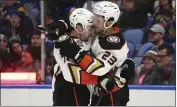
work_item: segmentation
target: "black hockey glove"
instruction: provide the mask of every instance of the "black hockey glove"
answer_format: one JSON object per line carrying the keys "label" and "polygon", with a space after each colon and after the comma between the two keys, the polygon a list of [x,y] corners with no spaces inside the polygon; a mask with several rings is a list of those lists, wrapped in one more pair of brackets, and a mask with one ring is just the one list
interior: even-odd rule
{"label": "black hockey glove", "polygon": [[63,20],[58,20],[58,21],[51,23],[47,25],[48,39],[51,40],[57,40],[59,36],[63,35],[68,32],[68,27],[67,23]]}
{"label": "black hockey glove", "polygon": [[61,56],[65,56],[69,58],[74,59],[74,58],[76,55],[80,50],[80,48],[75,42],[71,43],[71,38],[67,35],[62,35],[62,37],[61,35],[55,43],[55,48],[60,48],[60,54]]}
{"label": "black hockey glove", "polygon": [[[115,78],[105,77],[99,77],[98,83],[100,84],[97,84],[94,88],[95,92],[99,91],[98,90],[104,93],[104,94],[110,92],[108,91],[112,91],[116,83],[114,79]],[[98,93],[97,92],[97,94],[98,94]]]}
{"label": "black hockey glove", "polygon": [[124,65],[128,66],[124,68],[121,72],[120,76],[126,79],[127,82],[132,79],[135,75],[135,61],[131,59],[127,58],[129,59],[126,59],[122,65],[122,66],[126,66]]}

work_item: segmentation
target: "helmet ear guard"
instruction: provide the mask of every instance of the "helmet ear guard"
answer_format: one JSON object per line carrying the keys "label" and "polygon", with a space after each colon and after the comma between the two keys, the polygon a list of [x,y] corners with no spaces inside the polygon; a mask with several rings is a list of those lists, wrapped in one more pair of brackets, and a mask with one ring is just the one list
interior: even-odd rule
{"label": "helmet ear guard", "polygon": [[115,21],[112,22],[112,24],[110,24],[107,28],[106,23],[109,21],[105,21],[107,22],[104,22],[104,28],[107,29],[111,27],[115,24]]}

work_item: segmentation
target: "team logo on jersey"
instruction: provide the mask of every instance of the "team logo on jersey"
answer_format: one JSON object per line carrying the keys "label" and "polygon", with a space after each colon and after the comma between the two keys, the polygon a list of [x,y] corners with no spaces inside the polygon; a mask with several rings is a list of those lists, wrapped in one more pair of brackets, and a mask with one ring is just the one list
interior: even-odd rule
{"label": "team logo on jersey", "polygon": [[66,40],[70,37],[67,35],[63,35],[59,37],[58,42],[61,42]]}
{"label": "team logo on jersey", "polygon": [[119,43],[120,42],[120,38],[116,36],[109,36],[107,39],[108,42]]}

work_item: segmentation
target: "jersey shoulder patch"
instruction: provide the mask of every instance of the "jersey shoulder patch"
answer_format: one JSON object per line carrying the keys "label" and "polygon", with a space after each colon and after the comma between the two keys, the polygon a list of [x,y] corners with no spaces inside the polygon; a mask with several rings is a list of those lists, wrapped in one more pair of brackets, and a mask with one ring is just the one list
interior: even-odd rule
{"label": "jersey shoulder patch", "polygon": [[112,35],[108,37],[107,40],[108,42],[113,43],[119,43],[120,42],[120,38],[116,36],[112,36]]}
{"label": "jersey shoulder patch", "polygon": [[119,33],[114,34],[103,37],[101,35],[99,38],[99,42],[100,46],[104,49],[114,50],[118,50],[122,48],[124,46],[125,42],[125,40],[122,34],[122,33],[119,32]]}

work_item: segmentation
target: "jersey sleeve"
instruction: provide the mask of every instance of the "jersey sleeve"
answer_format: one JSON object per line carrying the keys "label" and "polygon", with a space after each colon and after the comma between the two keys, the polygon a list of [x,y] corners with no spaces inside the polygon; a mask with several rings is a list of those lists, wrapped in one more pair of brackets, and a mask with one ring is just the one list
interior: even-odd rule
{"label": "jersey sleeve", "polygon": [[[79,65],[75,64],[72,62],[64,59],[64,57],[61,57],[59,50],[59,49],[54,48],[54,56],[56,60],[57,64],[60,68],[61,71],[63,75],[63,78],[67,81],[72,83],[81,84],[91,84],[93,85],[97,84],[98,78],[99,77],[90,74],[84,71],[83,71]],[[57,70],[59,69],[54,69]]]}
{"label": "jersey sleeve", "polygon": [[[71,75],[67,72],[69,72],[68,69],[67,62],[66,64],[65,58],[60,55],[60,49],[57,49],[55,47],[53,53],[58,66],[59,66],[65,80],[70,81],[72,81]],[[54,72],[55,72],[55,71],[54,70]]]}

